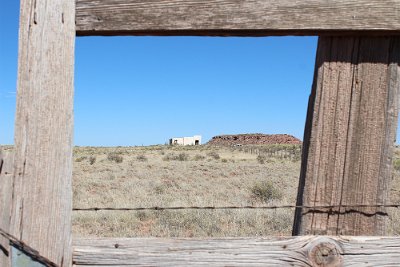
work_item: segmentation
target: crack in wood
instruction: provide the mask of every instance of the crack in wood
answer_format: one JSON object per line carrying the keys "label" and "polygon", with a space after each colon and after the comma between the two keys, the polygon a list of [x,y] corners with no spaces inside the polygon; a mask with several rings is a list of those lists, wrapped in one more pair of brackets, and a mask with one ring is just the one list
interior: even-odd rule
{"label": "crack in wood", "polygon": [[377,215],[382,216],[388,216],[390,215],[386,212],[378,211],[372,213],[360,211],[360,210],[351,209],[343,211],[335,210],[330,210],[326,211],[318,209],[311,209],[307,211],[302,213],[302,215],[306,215],[310,213],[323,214],[325,213],[329,215],[343,215],[348,214],[355,213],[368,217],[372,217]]}

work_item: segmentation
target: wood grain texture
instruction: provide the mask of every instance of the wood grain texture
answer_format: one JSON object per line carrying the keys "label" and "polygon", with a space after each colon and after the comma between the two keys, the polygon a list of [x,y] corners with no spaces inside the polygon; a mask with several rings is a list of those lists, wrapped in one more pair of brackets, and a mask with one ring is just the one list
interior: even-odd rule
{"label": "wood grain texture", "polygon": [[[11,194],[12,182],[13,157],[13,153],[9,151],[3,151],[2,152],[0,148],[0,228],[7,232],[9,231],[10,215]],[[10,253],[9,241],[8,239],[0,235],[0,266],[5,267],[10,267],[10,260],[9,256],[11,252]]]}
{"label": "wood grain texture", "polygon": [[220,239],[161,239],[82,239],[74,240],[74,249],[73,256],[74,266],[191,266],[397,266],[400,261],[400,237],[326,237],[302,236],[295,237],[238,238]]}
{"label": "wood grain texture", "polygon": [[60,266],[71,266],[71,226],[72,192],[71,184],[72,176],[73,88],[75,30],[75,2],[70,0],[21,0],[20,19],[17,100],[17,106],[15,132],[15,156],[14,165],[12,210],[11,217],[11,234],[37,251],[44,257]]}
{"label": "wood grain texture", "polygon": [[294,1],[290,0],[210,0],[206,1],[196,0],[152,0],[148,1],[138,0],[76,0],[76,17],[77,35],[83,36],[94,35],[187,35],[256,36],[279,35],[318,35],[338,33],[342,35],[347,32],[355,35],[359,31],[370,34],[400,34],[400,0],[337,0],[333,1],[313,0]]}
{"label": "wood grain texture", "polygon": [[387,216],[385,208],[372,208],[342,207],[342,205],[383,205],[387,203],[389,183],[391,179],[391,167],[393,148],[396,136],[400,83],[400,37],[320,37],[317,54],[316,70],[312,92],[310,98],[303,147],[304,147],[297,205],[313,206],[338,205],[333,209],[297,209],[295,219],[293,234],[338,235],[384,235]]}

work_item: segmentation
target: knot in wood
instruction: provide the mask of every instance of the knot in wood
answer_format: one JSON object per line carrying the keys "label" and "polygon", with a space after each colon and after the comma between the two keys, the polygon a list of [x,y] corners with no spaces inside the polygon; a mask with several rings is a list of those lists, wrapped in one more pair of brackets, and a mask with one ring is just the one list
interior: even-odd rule
{"label": "knot in wood", "polygon": [[317,238],[313,243],[309,251],[309,257],[311,261],[313,266],[334,267],[338,267],[343,265],[342,249],[337,243],[337,242],[332,239],[324,238]]}

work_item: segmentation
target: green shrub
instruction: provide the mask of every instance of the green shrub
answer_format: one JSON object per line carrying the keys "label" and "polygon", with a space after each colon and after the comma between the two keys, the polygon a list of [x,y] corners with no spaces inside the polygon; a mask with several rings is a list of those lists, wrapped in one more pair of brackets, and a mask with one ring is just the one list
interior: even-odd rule
{"label": "green shrub", "polygon": [[148,216],[149,217],[147,213],[144,211],[138,211],[136,215],[136,217],[140,220],[138,221],[143,221],[147,220]]}
{"label": "green shrub", "polygon": [[273,200],[280,200],[283,196],[281,191],[276,187],[275,186],[272,181],[261,181],[263,182],[258,182],[254,184],[251,188],[251,191],[252,197],[256,199],[267,203]]}
{"label": "green shrub", "polygon": [[174,155],[175,154],[169,153],[162,158],[164,161],[169,161],[173,159]]}
{"label": "green shrub", "polygon": [[229,161],[226,159],[222,159],[221,162],[226,163]]}
{"label": "green shrub", "polygon": [[109,153],[107,157],[107,158],[109,161],[113,161],[117,163],[121,163],[123,161],[123,157],[119,154],[114,152],[110,153]]}
{"label": "green shrub", "polygon": [[180,153],[177,158],[179,161],[187,161],[189,159],[189,155],[185,153]]}
{"label": "green shrub", "polygon": [[145,155],[138,155],[136,158],[138,161],[145,162],[148,160]]}
{"label": "green shrub", "polygon": [[193,160],[197,161],[206,159],[205,158],[205,156],[198,154],[196,154],[193,159]]}
{"label": "green shrub", "polygon": [[260,164],[264,164],[265,163],[266,157],[263,155],[259,155],[257,156],[257,160]]}
{"label": "green shrub", "polygon": [[210,151],[212,152],[207,153],[207,157],[208,156],[215,159],[215,160],[219,160],[220,159],[220,155],[216,152],[214,151]]}
{"label": "green shrub", "polygon": [[90,165],[93,165],[96,161],[96,157],[95,156],[91,156],[90,155],[89,160]]}
{"label": "green shrub", "polygon": [[171,153],[170,153],[163,157],[164,162],[165,161],[175,160],[180,161],[187,161],[189,159],[189,155],[185,153],[181,153],[178,155]]}
{"label": "green shrub", "polygon": [[165,186],[161,184],[157,185],[154,187],[154,192],[157,194],[163,194],[165,191]]}
{"label": "green shrub", "polygon": [[397,158],[393,160],[393,166],[395,170],[399,171],[400,169],[400,159],[398,158]]}
{"label": "green shrub", "polygon": [[80,157],[76,159],[75,158],[75,162],[82,162],[82,161],[87,159],[87,156],[83,156],[81,157]]}

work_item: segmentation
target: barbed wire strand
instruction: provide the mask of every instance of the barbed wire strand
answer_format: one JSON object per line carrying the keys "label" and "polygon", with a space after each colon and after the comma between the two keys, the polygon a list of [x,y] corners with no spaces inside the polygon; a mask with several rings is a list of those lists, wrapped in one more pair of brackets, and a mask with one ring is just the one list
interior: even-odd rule
{"label": "barbed wire strand", "polygon": [[294,208],[311,209],[320,209],[353,208],[400,208],[400,204],[377,204],[375,205],[332,205],[312,206],[290,205],[264,206],[204,206],[168,207],[123,207],[119,208],[105,207],[74,208],[73,207],[73,211],[142,211],[151,210],[155,211],[174,210],[218,210],[241,209],[272,209],[270,210],[279,209],[290,209]]}

